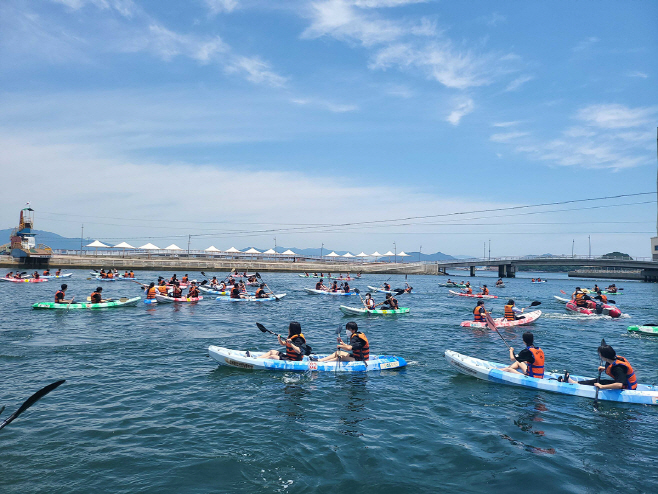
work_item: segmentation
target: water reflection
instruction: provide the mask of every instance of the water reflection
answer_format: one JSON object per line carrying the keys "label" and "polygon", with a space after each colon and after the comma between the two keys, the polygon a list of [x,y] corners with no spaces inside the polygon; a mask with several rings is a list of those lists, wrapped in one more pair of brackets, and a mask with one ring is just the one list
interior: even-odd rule
{"label": "water reflection", "polygon": [[[544,438],[546,437],[544,431],[536,428],[544,421],[542,413],[549,411],[541,395],[536,395],[530,403],[523,407],[523,411],[518,418],[512,422],[523,432]],[[505,434],[501,434],[502,438],[509,441],[511,444],[522,448],[529,452],[536,454],[556,454],[555,448],[542,448],[524,443]]]}
{"label": "water reflection", "polygon": [[355,437],[364,436],[360,426],[361,422],[372,418],[366,415],[366,405],[370,400],[367,388],[368,375],[364,373],[346,376],[342,382],[341,390],[344,390],[347,400],[345,404],[345,410],[341,411],[340,422],[344,428],[339,429],[339,433],[349,436]]}

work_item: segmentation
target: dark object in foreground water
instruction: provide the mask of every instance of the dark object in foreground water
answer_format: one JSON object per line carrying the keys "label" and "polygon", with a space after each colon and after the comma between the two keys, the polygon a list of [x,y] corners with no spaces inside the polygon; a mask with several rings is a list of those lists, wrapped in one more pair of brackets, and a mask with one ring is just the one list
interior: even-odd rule
{"label": "dark object in foreground water", "polygon": [[[0,424],[0,429],[4,428],[4,427],[10,423],[26,410],[40,399],[51,391],[55,389],[67,380],[61,380],[46,386],[35,393],[31,396],[22,404],[20,408]],[[0,412],[1,414],[5,407],[4,406]]]}

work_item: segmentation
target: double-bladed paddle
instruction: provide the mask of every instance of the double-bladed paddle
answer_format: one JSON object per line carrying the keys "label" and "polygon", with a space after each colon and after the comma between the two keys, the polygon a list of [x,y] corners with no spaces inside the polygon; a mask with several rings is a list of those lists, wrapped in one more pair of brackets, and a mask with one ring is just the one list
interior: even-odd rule
{"label": "double-bladed paddle", "polygon": [[258,328],[261,332],[268,333],[281,337],[281,335],[277,333],[275,333],[267,329],[264,325],[260,323],[256,323],[256,324]]}
{"label": "double-bladed paddle", "polygon": [[[596,387],[594,402],[595,409],[597,407],[598,403],[599,387]],[[601,373],[601,369],[599,369],[598,374],[596,381],[596,383],[600,383]],[[599,368],[603,365],[602,357],[600,355],[600,363]],[[603,338],[601,341],[601,346],[602,346],[606,345],[605,341]]]}
{"label": "double-bladed paddle", "polygon": [[496,331],[508,348],[510,350],[510,346],[499,331],[498,330],[494,320],[493,319],[491,315],[487,312],[485,315],[486,326],[488,329]]}
{"label": "double-bladed paddle", "polygon": [[[15,412],[0,424],[0,429],[4,428],[7,425],[17,418],[21,414],[35,403],[41,398],[65,382],[65,380],[60,380],[46,386],[35,393],[26,400],[19,408],[19,409]],[[1,414],[5,407],[3,406],[0,412]]]}

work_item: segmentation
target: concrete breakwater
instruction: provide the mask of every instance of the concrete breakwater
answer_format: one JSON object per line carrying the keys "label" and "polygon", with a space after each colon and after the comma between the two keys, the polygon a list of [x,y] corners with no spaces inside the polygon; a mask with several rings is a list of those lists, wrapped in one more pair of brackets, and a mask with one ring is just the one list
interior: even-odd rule
{"label": "concrete breakwater", "polygon": [[[120,257],[85,255],[54,255],[49,261],[48,266],[52,269],[62,268],[63,269],[86,268],[90,269],[113,268],[120,270],[203,271],[232,271],[263,272],[330,273],[334,274],[343,273],[400,274],[433,275],[441,274],[437,264],[413,263],[352,263],[339,261],[289,260],[262,260],[195,258],[157,257]],[[11,269],[43,269],[43,265],[37,268],[18,263],[17,261],[8,257],[0,260],[0,266]]]}

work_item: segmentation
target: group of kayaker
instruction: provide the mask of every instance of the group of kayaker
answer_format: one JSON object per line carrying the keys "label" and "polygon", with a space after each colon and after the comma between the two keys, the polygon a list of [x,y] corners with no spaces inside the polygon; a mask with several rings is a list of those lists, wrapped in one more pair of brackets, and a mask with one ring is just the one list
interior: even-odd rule
{"label": "group of kayaker", "polygon": [[[523,313],[525,309],[516,307],[514,299],[509,299],[507,303],[504,307],[504,318],[509,321],[512,321],[524,318]],[[487,312],[484,305],[485,304],[484,300],[479,300],[473,310],[474,321],[479,322],[485,322]]]}
{"label": "group of kayaker", "polygon": [[548,280],[542,280],[539,276],[537,279],[533,278],[532,277],[531,282],[536,283],[546,282]]}
{"label": "group of kayaker", "polygon": [[109,269],[106,271],[102,268],[98,273],[98,277],[104,279],[124,278],[129,279],[134,279],[135,277],[133,270],[125,270],[124,274],[120,275],[119,271],[115,268],[113,269]]}
{"label": "group of kayaker", "polygon": [[336,293],[350,293],[351,289],[347,281],[343,282],[339,285],[337,281],[333,281],[329,287],[325,286],[323,282],[322,276],[315,285],[315,289],[321,291],[326,291]]}
{"label": "group of kayaker", "polygon": [[[285,348],[285,351],[275,350],[270,350],[257,357],[263,359],[301,361],[306,355],[311,360],[322,362],[339,361],[343,362],[362,361],[368,361],[370,352],[369,342],[365,334],[359,331],[357,323],[351,321],[347,323],[345,327],[348,332],[349,342],[344,342],[341,337],[337,337],[337,350],[332,354],[320,359],[311,355],[311,348],[302,332],[300,323],[294,321],[289,323],[288,333],[288,337],[284,339],[281,335],[277,335],[279,344]],[[249,351],[246,356],[250,356]]]}
{"label": "group of kayaker", "polygon": [[365,308],[369,310],[374,310],[381,306],[383,310],[395,310],[399,309],[399,305],[397,299],[393,297],[391,293],[387,293],[384,301],[378,304],[374,300],[371,293],[367,293],[363,301]]}
{"label": "group of kayaker", "polygon": [[[591,379],[578,381],[571,378],[568,372],[558,378],[558,382],[565,382],[573,384],[588,385],[594,386],[600,389],[636,389],[638,380],[633,368],[628,359],[616,353],[613,347],[602,342],[598,349],[599,358],[605,364],[598,367],[598,372],[604,372],[612,379]],[[506,372],[517,373],[539,379],[544,379],[545,357],[544,350],[534,345],[534,334],[526,331],[522,336],[525,347],[518,354],[514,354],[514,348],[510,346],[509,351],[510,360],[514,363],[502,369]]]}

